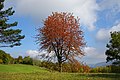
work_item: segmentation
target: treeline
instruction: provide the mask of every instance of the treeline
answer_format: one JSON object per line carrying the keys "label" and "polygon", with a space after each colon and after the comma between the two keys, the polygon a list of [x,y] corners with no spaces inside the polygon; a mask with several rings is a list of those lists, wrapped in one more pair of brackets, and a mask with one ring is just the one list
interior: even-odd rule
{"label": "treeline", "polygon": [[[30,56],[26,56],[23,58],[22,56],[18,56],[18,58],[14,58],[10,56],[11,55],[4,52],[5,51],[0,50],[0,64],[24,64],[33,65],[46,68],[47,69],[50,71],[59,71],[59,64],[57,63],[50,62],[46,61],[42,61],[37,59],[30,58]],[[91,68],[87,65],[84,64],[77,61],[73,61],[75,62],[64,62],[62,65],[62,72],[73,72],[88,73],[120,73],[120,66],[116,66],[114,65],[102,67]]]}
{"label": "treeline", "polygon": [[[74,72],[87,73],[90,71],[90,67],[89,66],[82,63],[76,62],[70,63],[72,62],[64,62],[62,65],[62,72]],[[60,64],[51,62],[43,61],[39,61],[38,63],[38,60],[33,60],[35,66],[36,65],[40,67],[44,67],[51,71],[59,71],[59,65]]]}
{"label": "treeline", "polygon": [[[17,57],[19,58],[14,58],[10,56],[11,55],[4,52],[5,51],[0,50],[0,64],[22,64],[35,65],[40,67],[44,67],[51,71],[59,71],[59,67],[58,63],[56,63],[45,61],[41,61],[37,59],[30,58],[30,56],[25,56],[24,58],[21,56]],[[79,61],[73,61],[75,62],[70,63],[72,62],[64,62],[62,65],[62,71],[65,72],[84,72],[88,73],[90,71],[90,67],[89,66],[82,63],[77,62]]]}
{"label": "treeline", "polygon": [[14,58],[10,56],[12,55],[5,53],[7,52],[5,52],[1,50],[0,51],[0,64],[28,64],[33,65],[33,59],[28,56],[25,56],[23,59],[22,56],[17,57],[19,58]]}
{"label": "treeline", "polygon": [[94,68],[90,70],[90,73],[120,73],[120,66],[111,65],[111,66],[98,67]]}

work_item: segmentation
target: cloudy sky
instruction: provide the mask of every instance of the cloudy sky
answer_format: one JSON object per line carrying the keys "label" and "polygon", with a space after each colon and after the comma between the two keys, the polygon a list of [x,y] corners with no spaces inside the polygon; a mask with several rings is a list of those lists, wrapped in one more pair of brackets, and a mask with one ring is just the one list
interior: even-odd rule
{"label": "cloudy sky", "polygon": [[74,14],[74,16],[78,16],[80,19],[81,26],[80,26],[84,32],[84,37],[87,44],[84,50],[86,52],[86,56],[83,57],[79,60],[83,61],[88,64],[92,64],[100,62],[106,61],[105,50],[106,52],[106,44],[109,42],[110,38],[110,32],[115,31],[119,31],[120,29],[120,0],[6,0],[5,4],[5,8],[7,8],[12,6],[15,11],[15,14],[11,17],[10,18],[10,22],[18,21],[19,24],[18,25],[16,28],[22,29],[22,34],[24,34],[26,36],[24,40],[22,40],[22,44],[20,47],[8,48],[2,48],[2,50],[4,50],[9,53],[14,57],[17,57],[18,55],[27,56],[25,55],[35,56],[35,54],[39,54],[37,50],[38,50],[39,46],[37,45],[36,45],[34,37],[37,33],[36,29],[43,26],[43,21],[49,15],[53,12],[69,12]]}

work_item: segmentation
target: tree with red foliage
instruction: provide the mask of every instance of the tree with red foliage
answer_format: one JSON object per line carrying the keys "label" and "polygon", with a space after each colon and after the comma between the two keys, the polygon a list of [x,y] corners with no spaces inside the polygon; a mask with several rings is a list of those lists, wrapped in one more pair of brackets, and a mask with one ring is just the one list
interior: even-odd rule
{"label": "tree with red foliage", "polygon": [[[76,57],[84,55],[83,50],[82,52],[82,47],[86,46],[85,45],[85,43],[83,37],[83,31],[80,30],[80,25],[79,20],[81,19],[77,18],[76,18],[72,15],[74,14],[69,13],[65,13],[63,12],[59,13],[57,12],[53,12],[52,15],[48,16],[48,18],[46,18],[44,22],[44,26],[43,27],[38,29],[38,33],[39,32],[36,38],[37,38],[37,43],[41,46],[40,49],[43,49],[48,51],[48,56],[49,54],[49,53],[54,52],[54,54],[59,64],[60,72],[62,71],[62,63],[68,60],[70,61],[74,61]],[[45,57],[48,58],[49,58],[49,56]]]}

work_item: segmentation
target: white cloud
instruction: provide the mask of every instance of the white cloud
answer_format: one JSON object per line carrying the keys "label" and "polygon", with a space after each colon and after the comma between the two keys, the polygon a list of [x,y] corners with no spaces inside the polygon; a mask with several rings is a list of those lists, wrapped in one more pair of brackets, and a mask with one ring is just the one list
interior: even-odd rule
{"label": "white cloud", "polygon": [[83,61],[89,63],[90,64],[94,64],[100,62],[105,62],[106,58],[105,60],[106,57],[104,53],[104,51],[101,51],[93,47],[86,47],[85,46],[84,51],[86,54],[82,59]]}
{"label": "white cloud", "polygon": [[26,56],[30,56],[32,58],[39,58],[41,57],[39,56],[44,54],[46,56],[50,56],[48,57],[54,56],[54,52],[52,52],[48,54],[47,51],[43,50],[40,52],[36,50],[30,50],[26,51]]}
{"label": "white cloud", "polygon": [[104,41],[105,39],[105,41],[108,40],[109,36],[110,38],[109,29],[101,28],[103,29],[101,29],[98,31],[96,36],[97,40],[99,40]]}
{"label": "white cloud", "polygon": [[117,12],[115,11],[120,12],[120,0],[103,0],[99,5],[103,11],[105,9],[109,9],[113,10],[113,13],[114,11]]}
{"label": "white cloud", "polygon": [[120,31],[120,23],[118,24],[117,25],[110,28],[109,29],[103,28],[98,31],[96,35],[97,40],[104,41],[108,40],[110,37],[110,32],[119,31]]}
{"label": "white cloud", "polygon": [[45,19],[49,14],[50,16],[51,12],[64,12],[62,11],[67,12],[72,12],[72,13],[76,15],[74,16],[79,16],[81,20],[81,24],[82,24],[88,27],[89,30],[94,30],[95,28],[94,23],[95,23],[97,19],[96,12],[99,8],[97,2],[96,4],[96,0],[17,0],[13,3],[15,3],[15,7],[16,11],[17,14],[22,15],[33,16],[31,17],[37,20],[39,20],[39,21],[40,23],[41,21],[40,22],[41,19]]}
{"label": "white cloud", "polygon": [[104,52],[100,53],[102,51],[99,52],[96,48],[92,47],[85,47],[84,50],[85,54],[86,52],[86,57],[93,58],[104,58],[105,56],[104,57]]}
{"label": "white cloud", "polygon": [[26,55],[31,57],[34,58],[41,54],[43,54],[43,52],[39,53],[41,52],[34,50],[28,50],[27,52],[26,50]]}
{"label": "white cloud", "polygon": [[80,17],[81,21],[84,25],[88,26],[89,30],[94,30],[95,28],[94,24],[97,20],[97,16],[96,13],[99,9],[99,7],[95,0],[86,0],[88,1],[84,1],[84,3],[77,8],[76,8],[74,12],[76,13],[74,14],[78,14]]}
{"label": "white cloud", "polygon": [[116,31],[120,31],[120,22],[118,25],[114,26],[110,29],[110,32],[113,31],[111,32]]}
{"label": "white cloud", "polygon": [[102,11],[107,10],[106,18],[108,18],[108,20],[114,19],[114,18],[118,16],[115,16],[120,14],[120,0],[104,0],[102,1],[100,2],[102,3],[99,3],[100,10]]}

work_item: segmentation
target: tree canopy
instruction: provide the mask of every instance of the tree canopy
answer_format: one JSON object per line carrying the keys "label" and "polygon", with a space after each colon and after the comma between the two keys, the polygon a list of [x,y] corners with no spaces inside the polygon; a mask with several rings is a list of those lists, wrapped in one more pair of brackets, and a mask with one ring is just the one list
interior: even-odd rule
{"label": "tree canopy", "polygon": [[59,67],[61,68],[62,63],[67,60],[72,61],[70,62],[75,61],[75,57],[77,57],[81,55],[85,55],[84,54],[82,50],[82,46],[83,48],[85,44],[83,37],[83,32],[80,28],[79,18],[76,18],[72,15],[74,14],[62,12],[61,13],[55,12],[53,12],[52,15],[48,16],[48,18],[44,20],[44,25],[43,27],[38,29],[38,33],[39,32],[36,38],[37,38],[37,41],[40,46],[41,46],[40,49],[47,50],[48,53],[47,56],[44,57],[49,59],[53,57],[49,57],[50,53],[55,54],[53,55],[56,59],[57,57],[58,64],[59,62]]}
{"label": "tree canopy", "polygon": [[8,10],[3,10],[4,6],[4,0],[0,0],[0,47],[7,47],[20,46],[21,45],[20,40],[24,38],[26,36],[22,35],[19,34],[21,34],[21,30],[19,29],[14,29],[11,27],[17,26],[18,23],[17,22],[11,23],[8,22],[9,18],[8,20],[8,17],[13,15],[15,11],[12,10],[12,7],[7,9]]}
{"label": "tree canopy", "polygon": [[13,57],[10,56],[10,54],[8,54],[5,52],[1,50],[0,51],[0,64],[6,64],[13,63]]}
{"label": "tree canopy", "polygon": [[105,54],[107,55],[107,59],[106,57],[107,62],[110,61],[115,60],[116,61],[120,61],[120,31],[118,32],[111,32],[111,40],[109,41],[109,45],[108,43],[106,47],[109,49],[107,50],[106,50]]}

